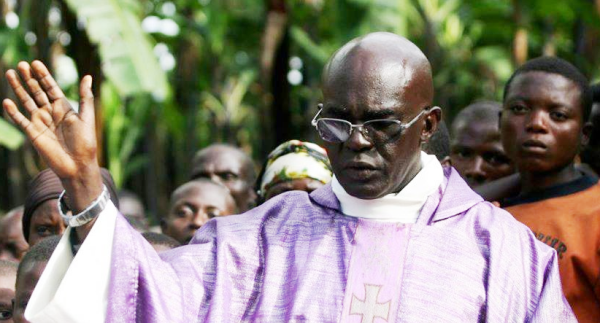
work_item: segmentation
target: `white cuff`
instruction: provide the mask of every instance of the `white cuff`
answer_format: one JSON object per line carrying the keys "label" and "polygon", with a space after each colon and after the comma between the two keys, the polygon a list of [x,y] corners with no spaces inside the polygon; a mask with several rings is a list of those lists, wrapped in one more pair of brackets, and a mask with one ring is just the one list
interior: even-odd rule
{"label": "white cuff", "polygon": [[118,211],[112,202],[109,202],[100,215],[75,257],[72,254],[71,244],[69,240],[70,233],[73,228],[69,227],[64,233],[59,244],[50,259],[32,295],[25,312],[25,317],[32,323],[58,323],[77,322],[100,323],[105,321],[108,298],[113,240]]}

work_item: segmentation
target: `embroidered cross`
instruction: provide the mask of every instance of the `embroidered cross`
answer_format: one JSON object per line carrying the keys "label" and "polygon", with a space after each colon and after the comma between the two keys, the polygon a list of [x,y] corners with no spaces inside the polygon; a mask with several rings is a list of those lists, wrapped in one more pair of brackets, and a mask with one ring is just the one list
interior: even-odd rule
{"label": "embroidered cross", "polygon": [[388,301],[384,303],[379,303],[377,300],[381,287],[378,285],[371,285],[365,284],[365,299],[363,300],[358,299],[355,295],[353,295],[350,307],[350,315],[361,315],[362,317],[361,323],[373,323],[376,317],[383,318],[387,323],[388,319],[391,301]]}

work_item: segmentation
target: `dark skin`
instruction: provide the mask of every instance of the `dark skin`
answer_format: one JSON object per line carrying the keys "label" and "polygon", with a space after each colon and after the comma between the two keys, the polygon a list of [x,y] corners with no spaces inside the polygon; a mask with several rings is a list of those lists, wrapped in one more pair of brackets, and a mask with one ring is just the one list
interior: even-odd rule
{"label": "dark skin", "polygon": [[14,323],[28,323],[24,315],[27,305],[36,286],[47,264],[47,261],[36,261],[25,264],[22,274],[17,281],[14,306]]}
{"label": "dark skin", "polygon": [[[433,97],[433,88],[429,63],[421,51],[407,40],[396,35],[385,33],[374,33],[362,38],[352,41],[336,52],[324,70],[322,117],[343,119],[355,124],[375,119],[396,119],[408,123],[424,109],[431,106]],[[370,142],[358,131],[354,131],[349,139],[343,143],[325,143],[334,173],[345,190],[354,197],[365,199],[375,199],[402,190],[421,169],[420,158],[420,149],[421,143],[428,140],[435,130],[441,117],[441,110],[430,110],[400,135],[384,142]]]}
{"label": "dark skin", "polygon": [[12,303],[14,299],[15,295],[15,290],[16,272],[10,272],[5,274],[0,274],[0,322],[5,323],[13,323],[13,308]]}
{"label": "dark skin", "polygon": [[230,191],[235,200],[237,205],[241,212],[245,211],[253,207],[256,201],[256,195],[253,189],[252,165],[249,165],[248,157],[235,148],[222,145],[214,145],[201,151],[194,157],[192,175],[192,179],[205,178],[226,186]]}
{"label": "dark skin", "polygon": [[57,208],[57,199],[51,199],[44,202],[37,207],[32,214],[29,233],[29,238],[28,242],[31,247],[48,236],[60,235],[65,231],[66,227],[64,221],[60,215]]}
{"label": "dark skin", "polygon": [[499,178],[507,176],[515,172],[511,161],[506,155],[500,139],[500,132],[498,126],[498,116],[492,117],[487,120],[469,120],[469,118],[464,118],[453,123],[453,136],[451,144],[451,163],[470,186],[472,188]]}
{"label": "dark skin", "polygon": [[19,208],[10,212],[4,218],[0,219],[0,260],[5,260],[17,262],[22,258],[29,248],[29,246],[22,233],[22,223],[23,209]]}
{"label": "dark skin", "polygon": [[[97,144],[95,130],[94,97],[91,89],[92,85],[92,76],[85,76],[80,82],[80,106],[79,113],[75,112],[45,65],[37,60],[30,65],[25,62],[20,62],[18,66],[19,73],[11,69],[6,72],[6,77],[18,100],[28,113],[29,117],[25,117],[13,100],[7,99],[3,100],[3,108],[12,121],[22,129],[44,161],[56,174],[60,179],[66,191],[70,209],[75,213],[79,213],[92,203],[102,192],[103,185],[97,158]],[[79,227],[75,231],[82,242],[91,229],[95,220]]]}
{"label": "dark skin", "polygon": [[520,74],[513,81],[506,95],[501,120],[502,141],[508,155],[514,160],[521,177],[521,195],[526,193],[573,181],[582,175],[575,169],[574,160],[580,147],[580,143],[588,141],[583,130],[583,113],[580,101],[580,91],[574,82],[560,75],[537,71]]}
{"label": "dark skin", "polygon": [[265,201],[280,194],[290,191],[296,190],[303,191],[310,193],[315,190],[325,185],[320,181],[308,178],[304,178],[302,179],[296,179],[289,181],[277,183],[277,184],[270,187],[266,190],[265,195]]}
{"label": "dark skin", "polygon": [[210,181],[191,181],[178,188],[173,194],[171,200],[171,204],[168,216],[161,224],[162,232],[183,244],[188,244],[198,229],[207,222],[214,217],[230,215],[236,213],[236,207],[235,202],[228,191],[225,187]]}

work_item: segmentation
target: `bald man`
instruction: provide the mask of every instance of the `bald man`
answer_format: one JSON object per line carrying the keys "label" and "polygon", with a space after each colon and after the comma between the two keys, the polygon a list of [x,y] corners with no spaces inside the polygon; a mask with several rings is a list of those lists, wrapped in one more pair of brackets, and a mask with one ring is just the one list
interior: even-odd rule
{"label": "bald man", "polygon": [[163,233],[173,238],[182,244],[188,244],[194,236],[196,231],[214,217],[231,215],[236,213],[236,205],[228,189],[223,185],[204,179],[187,182],[176,189],[171,196],[169,211],[168,215],[161,221],[161,228]]}
{"label": "bald man", "polygon": [[238,148],[229,145],[221,144],[214,144],[197,152],[192,163],[192,174],[191,179],[208,179],[223,185],[228,188],[235,201],[240,212],[244,212],[252,208],[256,203],[257,196],[253,188],[256,178],[256,174],[253,162],[249,156]]}
{"label": "bald man", "polygon": [[[42,277],[54,277],[35,291],[25,314],[34,322],[105,322],[298,322],[500,322],[576,322],[562,294],[555,252],[541,243],[511,215],[481,200],[451,167],[443,169],[436,157],[421,152],[420,147],[435,132],[442,111],[433,105],[433,88],[430,64],[422,52],[407,39],[388,33],[375,33],[351,41],[334,54],[323,72],[323,101],[312,123],[326,144],[335,177],[327,185],[309,194],[297,191],[281,194],[245,214],[228,217],[217,217],[203,225],[188,245],[159,255],[135,230],[131,229],[108,200],[97,175],[96,150],[94,138],[93,123],[93,101],[90,97],[91,80],[87,77],[81,82],[82,106],[79,116],[70,110],[47,70],[40,62],[33,62],[34,78],[28,78],[31,67],[25,63],[20,64],[20,73],[35,94],[41,85],[54,103],[52,119],[47,113],[47,104],[38,93],[37,107],[21,87],[14,71],[8,74],[9,81],[33,116],[27,120],[10,100],[3,103],[10,117],[23,127],[46,162],[62,175],[74,214],[84,211],[83,217],[70,221],[83,245],[65,275],[71,240],[64,235],[64,251],[55,251],[56,266],[48,267]],[[83,274],[106,282],[93,288],[84,280],[73,280]],[[99,259],[84,268],[78,258],[92,254]],[[63,297],[51,300],[35,295],[52,295],[56,287]],[[61,142],[53,140],[56,133],[73,136]],[[43,119],[57,131],[44,131]]]}
{"label": "bald man", "polygon": [[513,174],[515,170],[513,163],[507,156],[502,145],[499,126],[500,114],[502,106],[500,102],[480,101],[466,107],[455,117],[451,129],[452,133],[450,161],[452,165],[472,188],[491,181]]}

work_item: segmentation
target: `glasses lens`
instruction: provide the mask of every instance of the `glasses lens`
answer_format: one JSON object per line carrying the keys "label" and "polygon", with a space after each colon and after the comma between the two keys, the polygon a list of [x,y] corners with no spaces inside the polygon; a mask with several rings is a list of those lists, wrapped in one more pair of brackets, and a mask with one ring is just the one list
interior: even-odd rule
{"label": "glasses lens", "polygon": [[402,130],[402,124],[393,120],[374,120],[374,121],[365,122],[364,126],[368,133],[375,139],[385,141],[396,137],[401,134]]}
{"label": "glasses lens", "polygon": [[323,140],[334,143],[338,143],[346,141],[349,137],[351,126],[350,124],[342,120],[326,119],[319,119],[317,122],[317,128],[320,135]]}

